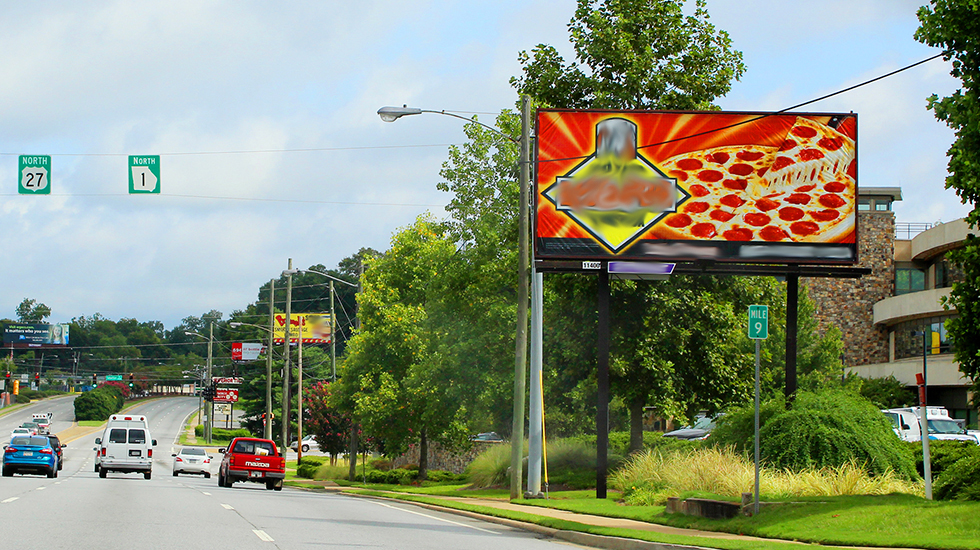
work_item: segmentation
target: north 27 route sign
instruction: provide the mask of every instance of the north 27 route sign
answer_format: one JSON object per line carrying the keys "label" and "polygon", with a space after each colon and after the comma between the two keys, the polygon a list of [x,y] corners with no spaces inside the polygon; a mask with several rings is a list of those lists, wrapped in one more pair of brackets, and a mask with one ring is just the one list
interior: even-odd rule
{"label": "north 27 route sign", "polygon": [[767,339],[768,335],[768,306],[764,305],[750,305],[748,311],[749,322],[748,333],[748,338],[758,340],[763,339]]}
{"label": "north 27 route sign", "polygon": [[160,155],[131,155],[129,158],[129,194],[160,194]]}
{"label": "north 27 route sign", "polygon": [[19,180],[18,191],[21,194],[50,194],[51,158],[49,155],[19,155],[18,180]]}

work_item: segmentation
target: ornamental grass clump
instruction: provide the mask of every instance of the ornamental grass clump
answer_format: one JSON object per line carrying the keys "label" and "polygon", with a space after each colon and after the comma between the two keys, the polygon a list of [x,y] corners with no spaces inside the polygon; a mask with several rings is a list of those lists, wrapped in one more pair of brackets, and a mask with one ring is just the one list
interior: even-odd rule
{"label": "ornamental grass clump", "polygon": [[[623,492],[625,503],[633,505],[663,505],[669,497],[693,492],[731,498],[739,498],[741,494],[754,491],[754,463],[732,448],[707,447],[691,451],[661,452],[655,450],[633,455],[625,465],[611,476],[610,484]],[[922,494],[921,485],[905,480],[890,471],[871,476],[862,464],[848,463],[839,466],[798,471],[765,467],[760,470],[760,491],[768,499],[781,499],[809,496],[872,495],[897,493]]]}

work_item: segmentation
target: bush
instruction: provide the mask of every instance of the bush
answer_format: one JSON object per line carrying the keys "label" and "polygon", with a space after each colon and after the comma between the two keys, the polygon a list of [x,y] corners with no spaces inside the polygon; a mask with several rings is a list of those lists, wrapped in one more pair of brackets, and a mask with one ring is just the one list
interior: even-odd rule
{"label": "bush", "polygon": [[392,463],[390,459],[384,458],[375,458],[368,461],[369,467],[379,470],[386,471],[390,470],[392,467]]}
{"label": "bush", "polygon": [[508,481],[508,472],[510,465],[511,445],[492,445],[474,459],[466,468],[466,476],[470,483],[476,488],[486,488],[506,485]]}
{"label": "bush", "polygon": [[323,464],[328,463],[330,457],[310,456],[303,456],[302,463],[297,468],[297,476],[309,479],[314,479],[317,472]]}
{"label": "bush", "polygon": [[[767,403],[760,415],[760,449],[762,460],[770,466],[800,472],[806,470],[841,467],[846,464],[859,464],[870,473],[880,475],[890,471],[906,479],[916,479],[914,463],[902,443],[895,435],[888,420],[870,401],[853,393],[832,390],[817,392],[799,392],[791,410],[785,410],[780,398]],[[744,453],[752,448],[754,407],[747,406],[724,417],[719,428],[714,431],[710,439],[716,445],[724,446],[731,445]]]}
{"label": "bush", "polygon": [[15,400],[17,404],[23,404],[30,403],[31,399],[26,396],[19,394],[15,396],[16,398]]}
{"label": "bush", "polygon": [[102,386],[96,389],[83,393],[74,399],[75,421],[91,420],[98,421],[104,421],[121,409],[124,403],[122,396],[116,389],[110,386]]}
{"label": "bush", "polygon": [[[236,437],[253,437],[252,433],[248,430],[243,428],[233,430],[218,428],[212,428],[212,438],[222,440],[230,440]],[[204,424],[199,424],[194,427],[196,437],[204,437]]]}
{"label": "bush", "polygon": [[[966,458],[980,455],[980,447],[967,441],[935,440],[929,440],[932,479],[937,479],[945,470],[960,460]],[[908,453],[914,457],[916,468],[919,474],[924,476],[922,449],[922,442],[904,442]]]}
{"label": "bush", "polygon": [[417,470],[412,470],[400,468],[384,471],[373,469],[367,471],[365,477],[368,483],[399,485],[410,485],[416,478],[418,474]]}
{"label": "bush", "polygon": [[961,500],[980,501],[980,453],[973,453],[972,455],[962,458],[946,468],[935,482],[934,497],[941,500]]}
{"label": "bush", "polygon": [[435,483],[462,483],[467,481],[467,478],[465,474],[455,474],[451,472],[442,470],[429,470],[427,474],[427,481]]}

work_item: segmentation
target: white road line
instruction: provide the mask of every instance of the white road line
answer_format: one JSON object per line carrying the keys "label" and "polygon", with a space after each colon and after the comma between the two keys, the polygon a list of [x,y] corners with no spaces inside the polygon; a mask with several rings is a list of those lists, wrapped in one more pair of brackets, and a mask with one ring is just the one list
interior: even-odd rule
{"label": "white road line", "polygon": [[47,488],[44,486],[40,486],[39,488],[38,486],[36,490],[41,491],[39,490],[44,490]]}
{"label": "white road line", "polygon": [[403,508],[390,505],[385,503],[375,502],[375,504],[409,513],[425,517],[431,519],[459,526],[497,535],[502,534],[498,532],[477,527],[426,514],[419,512]]}
{"label": "white road line", "polygon": [[235,508],[230,505],[222,503],[221,506],[226,509],[229,510],[235,510],[233,509]]}
{"label": "white road line", "polygon": [[274,542],[274,539],[262,530],[253,530],[253,533],[261,540],[267,542]]}
{"label": "white road line", "polygon": [[14,501],[18,499],[20,497],[10,497],[10,498],[0,501],[0,503],[9,503]]}
{"label": "white road line", "polygon": [[202,492],[203,495],[211,496],[211,493],[203,491]]}

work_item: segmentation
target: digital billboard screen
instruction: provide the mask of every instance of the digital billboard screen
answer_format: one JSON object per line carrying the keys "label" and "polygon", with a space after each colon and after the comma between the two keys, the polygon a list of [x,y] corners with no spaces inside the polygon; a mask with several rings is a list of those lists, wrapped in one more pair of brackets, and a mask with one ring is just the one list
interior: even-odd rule
{"label": "digital billboard screen", "polygon": [[29,347],[69,346],[69,324],[42,324],[20,323],[10,323],[4,327],[3,344],[10,344],[16,347],[20,346]]}
{"label": "digital billboard screen", "polygon": [[660,261],[708,260],[747,263],[822,263],[851,264],[857,262],[857,116],[852,113],[770,113],[544,110],[537,113],[534,252],[536,259],[571,260],[622,259]]}

